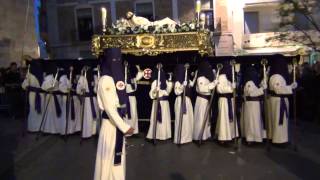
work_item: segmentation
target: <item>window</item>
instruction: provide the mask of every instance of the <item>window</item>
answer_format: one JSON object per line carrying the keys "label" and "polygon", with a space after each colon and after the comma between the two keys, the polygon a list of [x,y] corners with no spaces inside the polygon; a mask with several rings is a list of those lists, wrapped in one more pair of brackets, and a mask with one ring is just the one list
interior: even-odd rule
{"label": "window", "polygon": [[150,20],[154,20],[153,2],[136,2],[135,7],[135,13],[137,16],[141,16],[146,18]]}
{"label": "window", "polygon": [[244,12],[244,30],[245,34],[255,33],[259,33],[259,13],[257,12]]}
{"label": "window", "polygon": [[78,39],[81,41],[87,41],[91,40],[93,33],[93,26],[92,9],[90,8],[82,8],[76,10],[76,19],[77,25]]}
{"label": "window", "polygon": [[214,30],[214,15],[213,10],[209,9],[210,10],[204,10],[200,13],[204,13],[205,15],[205,27],[211,30]]}

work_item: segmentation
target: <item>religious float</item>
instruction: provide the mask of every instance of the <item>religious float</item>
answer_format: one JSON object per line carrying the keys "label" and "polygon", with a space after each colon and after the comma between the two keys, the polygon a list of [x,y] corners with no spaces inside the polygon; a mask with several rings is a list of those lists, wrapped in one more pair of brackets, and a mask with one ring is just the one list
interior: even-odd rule
{"label": "religious float", "polygon": [[92,51],[95,56],[99,56],[104,50],[102,49],[116,47],[121,48],[123,54],[129,54],[137,56],[147,55],[150,56],[156,56],[164,53],[187,52],[185,51],[193,52],[197,52],[202,56],[207,55],[212,57],[214,51],[209,29],[204,29],[204,20],[198,21],[194,21],[187,23],[178,23],[168,18],[152,22],[145,18],[136,16],[131,12],[127,13],[126,19],[122,18],[110,27],[105,27],[106,10],[102,9],[102,13],[103,35],[94,35],[92,41]]}

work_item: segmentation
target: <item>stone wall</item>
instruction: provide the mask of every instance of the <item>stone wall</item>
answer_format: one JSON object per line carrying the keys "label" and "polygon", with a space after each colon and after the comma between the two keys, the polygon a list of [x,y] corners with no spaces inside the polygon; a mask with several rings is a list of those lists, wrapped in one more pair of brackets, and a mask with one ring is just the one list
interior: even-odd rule
{"label": "stone wall", "polygon": [[[0,67],[4,67],[8,66],[11,62],[15,62],[20,63],[22,54],[22,41],[24,34],[25,17],[26,13],[27,0],[0,0],[0,15],[1,19],[0,26]],[[39,56],[38,51],[38,47],[36,38],[33,11],[33,2],[34,1],[30,0],[30,7],[28,17],[29,23],[27,29],[27,33],[25,37],[24,50],[24,54],[26,54],[36,58]]]}

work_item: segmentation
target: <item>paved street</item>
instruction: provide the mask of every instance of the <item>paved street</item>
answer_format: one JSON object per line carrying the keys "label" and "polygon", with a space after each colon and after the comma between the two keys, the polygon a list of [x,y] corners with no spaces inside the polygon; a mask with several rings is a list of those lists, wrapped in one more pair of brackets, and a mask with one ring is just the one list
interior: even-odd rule
{"label": "paved street", "polygon": [[[254,145],[250,147],[243,145],[240,153],[234,152],[232,147],[224,147],[212,142],[207,142],[200,148],[194,144],[185,145],[178,147],[169,141],[161,142],[155,146],[145,141],[144,136],[129,138],[127,145],[127,180],[134,180],[142,179],[151,180],[162,180],[166,179],[175,180],[210,180],[215,179],[219,180],[238,179],[242,180],[255,179],[288,179],[292,180],[299,179],[320,179],[320,142],[319,144],[320,132],[319,127],[309,123],[305,123],[300,126],[300,137],[299,152],[294,152],[291,148],[272,147],[271,152],[267,152],[264,145]],[[1,179],[32,180],[42,179],[51,180],[70,180],[74,179],[81,180],[89,180],[93,178],[96,147],[96,140],[92,139],[85,141],[80,145],[80,139],[78,135],[72,136],[66,142],[58,136],[45,136],[36,141],[34,134],[29,134],[23,138],[20,135],[13,133],[19,130],[20,121],[15,121],[5,120],[7,129],[1,133],[1,144],[6,146],[1,150],[1,159],[2,175]],[[6,173],[2,173],[4,168]]]}

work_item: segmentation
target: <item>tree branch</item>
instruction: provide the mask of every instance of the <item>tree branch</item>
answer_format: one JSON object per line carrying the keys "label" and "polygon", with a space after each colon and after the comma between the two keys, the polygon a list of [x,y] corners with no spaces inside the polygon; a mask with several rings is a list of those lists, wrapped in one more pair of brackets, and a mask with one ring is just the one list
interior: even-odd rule
{"label": "tree branch", "polygon": [[303,9],[299,10],[301,9],[297,9],[298,11],[299,12],[311,23],[318,32],[320,32],[320,28],[316,22],[313,16],[313,15],[311,11],[310,14],[305,13],[308,12],[308,8],[310,3],[309,2],[311,1],[307,0],[303,0],[303,7],[306,12],[303,11]]}
{"label": "tree branch", "polygon": [[[314,42],[312,38],[305,30],[301,29],[298,25],[294,24],[293,23],[294,28],[295,28],[303,33],[305,37],[309,40],[309,43],[311,43],[311,47],[314,49],[316,49],[316,47],[317,47],[315,42]],[[308,46],[310,46],[310,44],[307,44],[301,43]],[[298,38],[293,38],[296,39]]]}

